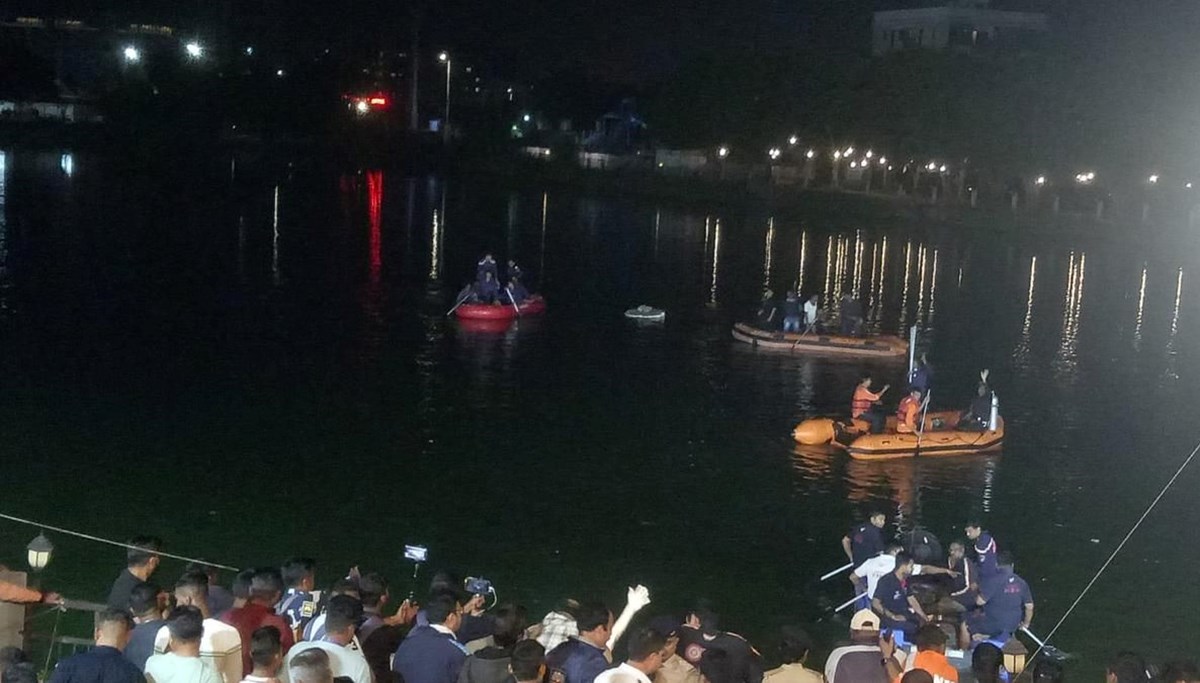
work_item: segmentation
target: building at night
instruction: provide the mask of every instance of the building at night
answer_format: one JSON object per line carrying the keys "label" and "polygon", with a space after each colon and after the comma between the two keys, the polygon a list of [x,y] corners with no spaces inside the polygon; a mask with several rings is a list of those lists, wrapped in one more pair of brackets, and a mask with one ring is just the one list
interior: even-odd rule
{"label": "building at night", "polygon": [[986,0],[960,0],[956,2],[947,2],[939,6],[876,12],[873,18],[872,53],[877,56],[913,49],[942,50],[972,50],[986,47],[1023,49],[1034,46],[1040,37],[1049,31],[1048,17],[1042,13],[999,10],[990,8]]}

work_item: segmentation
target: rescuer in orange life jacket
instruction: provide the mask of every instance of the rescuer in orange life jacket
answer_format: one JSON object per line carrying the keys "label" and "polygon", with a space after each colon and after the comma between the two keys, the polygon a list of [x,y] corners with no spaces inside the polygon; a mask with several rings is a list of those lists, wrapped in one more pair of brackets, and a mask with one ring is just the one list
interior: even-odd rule
{"label": "rescuer in orange life jacket", "polygon": [[919,426],[922,395],[919,389],[913,388],[900,402],[896,413],[897,421],[897,432],[904,433],[917,433]]}
{"label": "rescuer in orange life jacket", "polygon": [[883,409],[878,403],[883,395],[891,385],[885,385],[878,393],[870,392],[872,378],[868,375],[864,375],[855,389],[852,399],[851,412],[852,419],[861,419],[870,423],[870,431],[874,434],[882,433],[886,420],[886,414]]}

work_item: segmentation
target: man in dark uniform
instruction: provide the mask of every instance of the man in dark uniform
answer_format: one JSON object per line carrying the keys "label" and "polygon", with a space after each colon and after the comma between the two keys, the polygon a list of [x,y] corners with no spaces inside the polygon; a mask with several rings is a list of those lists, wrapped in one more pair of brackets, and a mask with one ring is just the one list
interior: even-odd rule
{"label": "man in dark uniform", "polygon": [[679,642],[676,650],[686,661],[699,670],[710,683],[761,683],[763,679],[763,667],[760,654],[743,638],[736,634],[718,630],[718,616],[706,602],[700,602],[689,613],[683,625],[678,631]]}
{"label": "man in dark uniform", "polygon": [[288,559],[281,567],[281,574],[287,589],[276,611],[288,621],[292,629],[296,641],[300,641],[305,625],[317,615],[317,597],[313,592],[315,585],[315,561],[310,558],[298,558]]}
{"label": "man in dark uniform", "polygon": [[881,511],[872,511],[867,521],[852,528],[842,540],[842,548],[855,567],[861,566],[863,562],[882,553],[885,549],[885,541],[881,530],[886,522],[886,515]]}
{"label": "man in dark uniform", "polygon": [[1001,552],[998,557],[998,573],[983,582],[977,602],[983,609],[965,621],[960,632],[960,643],[969,645],[972,639],[979,640],[989,637],[1004,637],[1030,625],[1035,610],[1031,591],[1026,581],[1014,573],[1013,560],[1009,552]]}
{"label": "man in dark uniform", "polygon": [[998,548],[996,543],[988,531],[982,529],[980,524],[975,521],[968,521],[965,527],[965,532],[968,538],[974,542],[974,549],[979,567],[980,585],[998,573],[997,556]]}
{"label": "man in dark uniform", "polygon": [[879,579],[872,600],[872,608],[880,617],[883,628],[898,629],[910,637],[923,624],[930,621],[911,592],[908,579],[912,573],[914,564],[911,555],[905,552],[899,552],[896,557],[896,566],[895,570]]}

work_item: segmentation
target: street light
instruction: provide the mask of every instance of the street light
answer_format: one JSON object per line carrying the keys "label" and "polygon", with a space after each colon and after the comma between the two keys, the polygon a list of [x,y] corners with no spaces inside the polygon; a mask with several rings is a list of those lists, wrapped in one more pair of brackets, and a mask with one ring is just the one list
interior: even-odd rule
{"label": "street light", "polygon": [[1044,186],[1046,183],[1046,178],[1044,175],[1040,175],[1035,179],[1035,184],[1039,186]]}
{"label": "street light", "polygon": [[1159,180],[1159,176],[1157,174],[1153,174],[1149,176],[1148,181],[1151,184],[1157,184]]}
{"label": "street light", "polygon": [[795,135],[793,135],[789,137],[788,141],[789,145],[794,146],[798,143],[798,137]]}
{"label": "street light", "polygon": [[850,147],[847,147],[844,153],[845,156],[849,156],[853,154],[854,153],[854,149],[852,146],[848,146]]}
{"label": "street light", "polygon": [[813,159],[815,156],[815,151],[811,149],[808,149],[805,155],[807,159]]}
{"label": "street light", "polygon": [[135,46],[127,46],[123,48],[123,57],[127,63],[135,63],[139,62],[141,58],[140,52]]}
{"label": "street light", "polygon": [[27,546],[27,560],[30,567],[35,571],[40,571],[47,566],[51,558],[54,548],[53,544],[45,536],[40,532]]}
{"label": "street light", "polygon": [[874,155],[873,151],[869,150],[864,154],[867,159],[871,159]]}
{"label": "street light", "polygon": [[939,171],[944,174],[947,170],[947,166],[944,164],[939,167]]}
{"label": "street light", "polygon": [[833,153],[833,158],[836,160],[840,160],[842,156],[842,151],[838,150]]}
{"label": "street light", "polygon": [[185,46],[185,50],[189,58],[194,59],[200,59],[203,55],[203,48],[197,41],[190,41]]}
{"label": "street light", "polygon": [[1008,640],[1001,649],[1004,668],[1008,673],[1014,677],[1018,677],[1025,669],[1028,652],[1027,648],[1017,639],[1014,637]]}
{"label": "street light", "polygon": [[881,157],[878,161],[878,163],[882,166],[887,164],[887,160],[886,157]]}
{"label": "street light", "polygon": [[444,116],[444,124],[443,137],[444,141],[448,141],[449,135],[450,113],[451,77],[452,67],[452,61],[448,52],[443,51],[438,56],[439,61],[446,65],[445,113]]}
{"label": "street light", "polygon": [[727,157],[729,153],[729,148],[725,146],[721,146],[717,151],[717,154],[719,158],[723,159]]}
{"label": "street light", "polygon": [[531,122],[531,115],[527,113],[522,116],[522,122],[527,123]]}
{"label": "street light", "polygon": [[769,157],[773,160],[777,160],[781,155],[781,150],[778,148],[771,148],[768,152]]}

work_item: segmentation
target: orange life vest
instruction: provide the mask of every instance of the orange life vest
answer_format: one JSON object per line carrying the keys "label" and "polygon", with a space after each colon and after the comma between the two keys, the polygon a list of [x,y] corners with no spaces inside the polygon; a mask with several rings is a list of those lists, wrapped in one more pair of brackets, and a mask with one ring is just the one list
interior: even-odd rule
{"label": "orange life vest", "polygon": [[879,399],[879,395],[871,392],[861,385],[856,388],[852,399],[851,414],[852,418],[857,418],[870,409],[873,403]]}
{"label": "orange life vest", "polygon": [[910,433],[916,431],[916,424],[920,407],[920,401],[914,398],[910,395],[901,400],[896,413],[897,421],[897,431]]}

